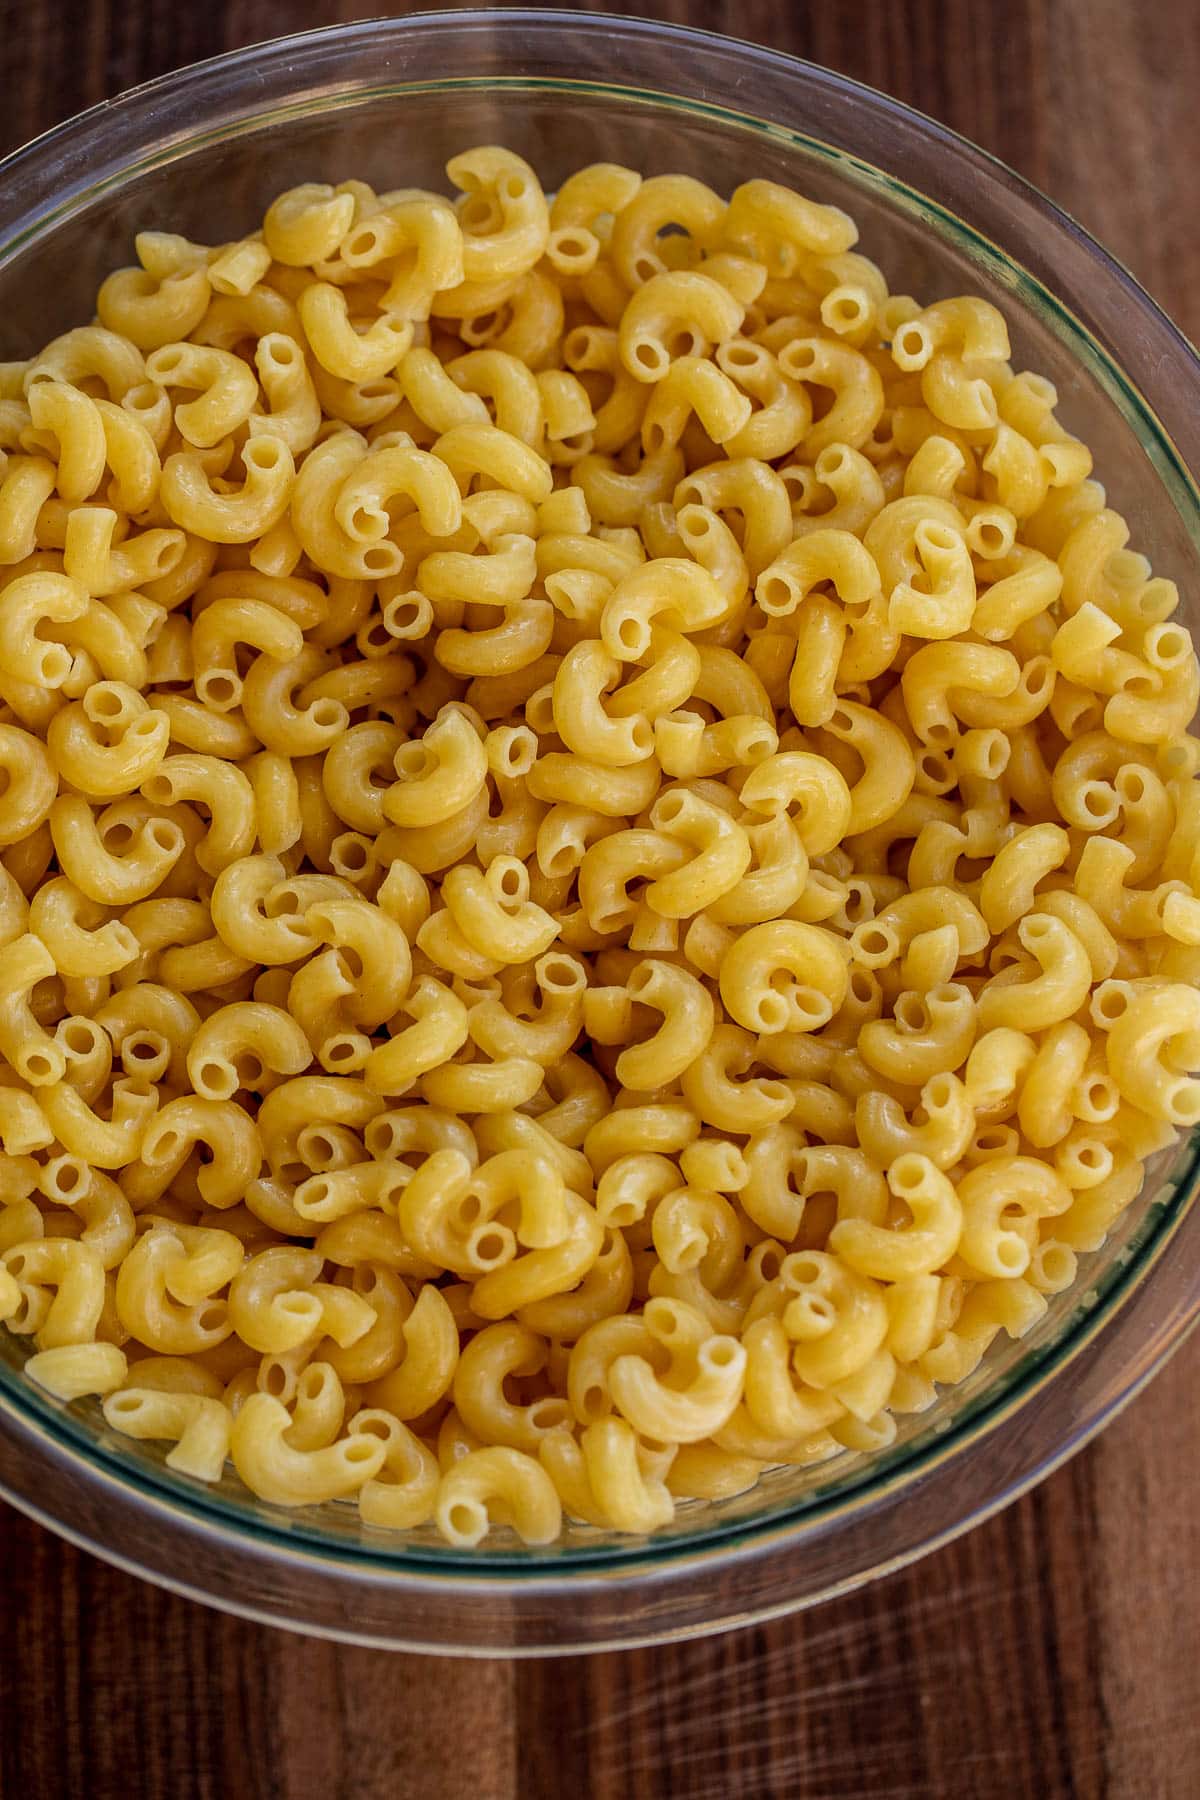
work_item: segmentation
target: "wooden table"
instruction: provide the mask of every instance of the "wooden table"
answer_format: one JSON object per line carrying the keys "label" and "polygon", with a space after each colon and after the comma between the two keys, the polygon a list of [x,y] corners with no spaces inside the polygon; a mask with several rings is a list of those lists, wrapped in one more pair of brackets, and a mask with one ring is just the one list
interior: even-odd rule
{"label": "wooden table", "polygon": [[[0,1800],[459,1800],[749,1800],[951,1796],[980,1800],[1189,1800],[1200,1792],[1200,1513],[1195,1494],[1200,1428],[1192,1384],[1200,1375],[1200,1344],[1192,1342],[1130,1414],[1038,1491],[956,1545],[863,1593],[771,1626],[676,1648],[540,1663],[459,1663],[338,1648],[227,1619],[124,1577],[0,1507]],[[1200,15],[1193,0],[819,0],[639,1],[637,10],[758,39],[834,67],[908,101],[987,146],[1053,195],[1118,253],[1193,337],[1200,337]],[[20,0],[0,2],[0,136],[5,150],[80,109],[160,71],[281,32],[380,12],[380,0]]]}

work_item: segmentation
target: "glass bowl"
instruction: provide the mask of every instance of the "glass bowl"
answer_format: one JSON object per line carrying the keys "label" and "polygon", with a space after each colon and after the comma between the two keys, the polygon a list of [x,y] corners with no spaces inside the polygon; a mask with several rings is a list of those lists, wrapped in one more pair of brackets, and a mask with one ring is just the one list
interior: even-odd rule
{"label": "glass bowl", "polygon": [[[701,33],[601,15],[514,10],[432,14],[317,31],[228,55],[151,83],[56,129],[8,160],[0,173],[0,357],[28,355],[54,333],[86,319],[102,276],[131,258],[132,235],[143,226],[228,237],[254,226],[274,193],[295,182],[361,176],[379,185],[443,185],[446,157],[477,141],[502,141],[531,160],[549,188],[591,159],[621,160],[647,173],[683,169],[725,190],[752,176],[773,178],[850,211],[894,288],[928,299],[969,289],[1004,308],[1018,361],[1057,384],[1064,420],[1095,449],[1098,471],[1160,573],[1176,578],[1200,627],[1200,501],[1187,469],[1200,469],[1200,366],[1192,349],[1134,281],[1075,224],[996,161],[884,96],[782,55]],[[161,1454],[108,1432],[97,1405],[64,1408],[20,1377],[24,1345],[0,1331],[0,1491],[35,1518],[116,1564],[184,1594],[258,1619],[353,1641],[422,1650],[529,1654],[628,1645],[722,1629],[809,1604],[899,1565],[977,1523],[1057,1466],[1133,1396],[1193,1325],[1200,1302],[1200,1154],[1194,1141],[1157,1158],[1143,1195],[1029,1338],[1001,1349],[928,1412],[904,1421],[894,1446],[872,1458],[848,1454],[813,1471],[777,1470],[737,1499],[681,1506],[675,1525],[650,1541],[578,1527],[545,1551],[503,1541],[463,1555],[424,1532],[397,1536],[368,1529],[343,1505],[293,1513],[253,1500],[231,1476],[213,1490],[167,1471]]]}

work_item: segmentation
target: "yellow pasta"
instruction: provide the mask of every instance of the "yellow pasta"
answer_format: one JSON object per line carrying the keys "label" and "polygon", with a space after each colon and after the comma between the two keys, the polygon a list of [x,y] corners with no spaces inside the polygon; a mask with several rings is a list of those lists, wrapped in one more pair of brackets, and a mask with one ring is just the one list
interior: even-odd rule
{"label": "yellow pasta", "polygon": [[182,1479],[215,1482],[228,1466],[268,1504],[353,1504],[372,1530],[433,1530],[459,1548],[502,1528],[537,1546],[575,1523],[641,1535],[666,1525],[678,1499],[743,1492],[764,1468],[875,1450],[1006,1335],[1028,1332],[1139,1193],[1146,1159],[1200,1120],[1200,745],[1189,735],[1200,675],[1172,582],[1151,575],[1039,376],[1014,371],[1004,317],[979,297],[892,297],[846,216],[763,179],[725,196],[690,177],[594,165],[545,196],[533,168],[503,146],[478,146],[450,160],[452,195],[308,182],[278,196],[255,234],[211,248],[149,231],[97,296],[97,319],[12,366],[0,519],[0,1325],[30,1343],[28,1379],[134,1439],[158,1439]]}

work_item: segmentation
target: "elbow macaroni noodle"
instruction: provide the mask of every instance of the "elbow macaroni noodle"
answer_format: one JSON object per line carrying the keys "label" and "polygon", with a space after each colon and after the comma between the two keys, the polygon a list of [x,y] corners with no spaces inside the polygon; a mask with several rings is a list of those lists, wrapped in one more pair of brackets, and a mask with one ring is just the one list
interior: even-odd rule
{"label": "elbow macaroni noodle", "polygon": [[845,214],[759,180],[725,198],[691,177],[584,168],[550,198],[518,155],[480,146],[449,163],[456,196],[308,183],[278,197],[256,233],[212,249],[153,232],[99,293],[98,318],[8,369],[7,449],[0,466],[0,1324],[33,1343],[25,1374],[64,1402],[95,1396],[112,1431],[162,1442],[172,1470],[211,1483],[228,1467],[272,1504],[354,1503],[371,1529],[433,1528],[461,1547],[502,1526],[544,1545],[564,1520],[641,1534],[669,1523],[677,1500],[742,1491],[763,1469],[879,1447],[1004,1334],[1023,1335],[1140,1190],[1144,1160],[1200,1119],[1200,749],[1188,734],[1200,676],[1171,582],[1150,575],[1039,377],[1014,372],[1004,318],[983,299],[891,297]]}

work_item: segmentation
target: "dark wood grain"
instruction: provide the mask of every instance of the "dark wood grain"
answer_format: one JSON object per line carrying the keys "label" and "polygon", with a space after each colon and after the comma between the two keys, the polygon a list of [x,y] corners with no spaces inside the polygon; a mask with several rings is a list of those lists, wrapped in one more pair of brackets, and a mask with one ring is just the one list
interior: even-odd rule
{"label": "dark wood grain", "polygon": [[[1200,1791],[1200,1514],[1194,1484],[1200,1462],[1199,1347],[1194,1342],[1106,1436],[1022,1502],[948,1549],[863,1592],[788,1621],[692,1645],[539,1664],[459,1663],[342,1649],[241,1623],[146,1588],[0,1508],[0,1800],[460,1800],[845,1800],[965,1796],[973,1800],[1192,1800]],[[1200,8],[1186,0],[813,0],[640,0],[636,10],[750,37],[825,63],[906,100],[980,142],[1039,183],[1116,251],[1193,337],[1200,337]],[[383,11],[377,0],[28,0],[0,4],[0,147],[7,149],[69,114],[161,71],[268,35]]]}

